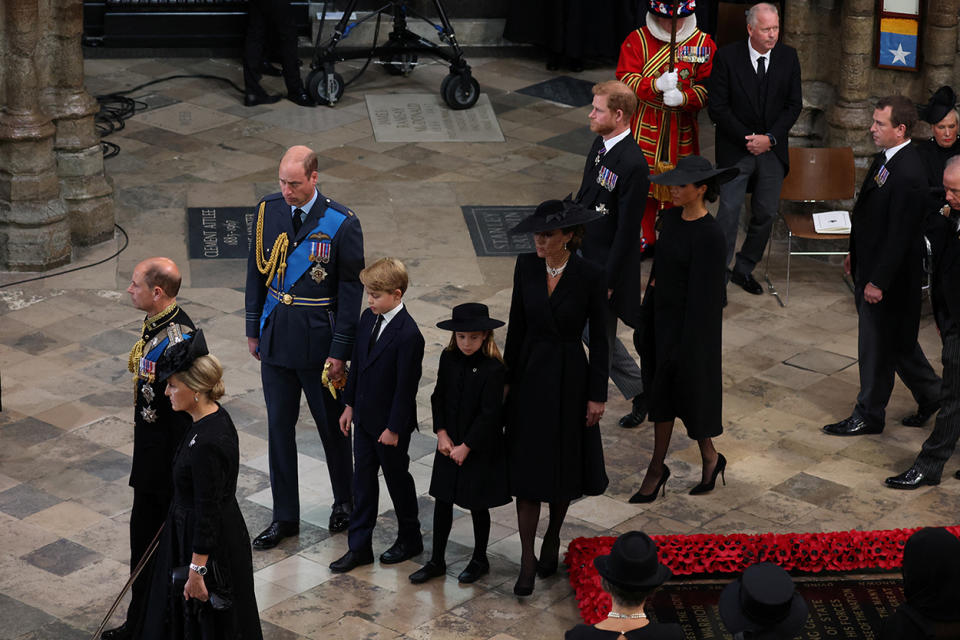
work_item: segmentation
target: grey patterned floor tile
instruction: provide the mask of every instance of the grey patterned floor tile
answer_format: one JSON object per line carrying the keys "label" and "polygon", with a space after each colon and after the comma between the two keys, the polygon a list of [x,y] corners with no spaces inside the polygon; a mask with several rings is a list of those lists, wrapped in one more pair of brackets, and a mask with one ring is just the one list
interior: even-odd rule
{"label": "grey patterned floor tile", "polygon": [[22,483],[0,493],[0,511],[17,518],[21,519],[50,507],[61,502],[61,499],[46,492],[35,488],[28,484]]}
{"label": "grey patterned floor tile", "polygon": [[36,418],[28,417],[0,426],[0,447],[14,445],[25,448],[62,435],[62,431],[56,427]]}
{"label": "grey patterned floor tile", "polygon": [[61,539],[22,556],[25,561],[39,568],[60,576],[66,576],[90,564],[100,558],[100,554],[86,547],[65,539]]}
{"label": "grey patterned floor tile", "polygon": [[3,622],[0,626],[0,640],[17,639],[26,634],[35,632],[47,625],[56,622],[55,618],[39,609],[0,593],[0,618]]}

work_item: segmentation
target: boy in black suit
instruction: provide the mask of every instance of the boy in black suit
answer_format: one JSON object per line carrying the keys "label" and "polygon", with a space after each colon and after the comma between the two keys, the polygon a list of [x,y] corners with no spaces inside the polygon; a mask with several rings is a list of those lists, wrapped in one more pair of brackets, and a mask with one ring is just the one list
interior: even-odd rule
{"label": "boy in black suit", "polygon": [[408,448],[412,431],[417,427],[416,398],[424,349],[424,340],[416,324],[403,305],[402,297],[408,287],[408,276],[403,263],[393,258],[383,258],[363,270],[359,277],[367,291],[369,310],[363,312],[358,327],[351,368],[344,392],[345,408],[340,418],[340,428],[344,436],[349,436],[351,422],[357,425],[354,436],[354,508],[350,518],[347,553],[329,566],[333,572],[342,573],[373,562],[372,533],[376,522],[379,496],[378,471],[382,470],[398,521],[397,541],[379,557],[382,564],[395,564],[420,554],[423,548],[414,480],[408,470],[409,463]]}

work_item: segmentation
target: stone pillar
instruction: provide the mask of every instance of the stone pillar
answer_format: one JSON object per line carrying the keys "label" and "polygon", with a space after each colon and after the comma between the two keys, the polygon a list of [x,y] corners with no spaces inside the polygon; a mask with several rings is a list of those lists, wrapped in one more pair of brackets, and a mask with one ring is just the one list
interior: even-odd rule
{"label": "stone pillar", "polygon": [[71,254],[70,230],[64,205],[59,196],[59,185],[53,148],[55,128],[48,116],[42,112],[39,102],[38,64],[41,35],[39,29],[37,0],[6,0],[2,5],[0,19],[3,77],[3,92],[0,104],[0,267],[12,270],[45,270],[69,262]]}
{"label": "stone pillar", "polygon": [[958,0],[929,0],[926,17],[926,27],[923,50],[924,83],[925,93],[924,100],[942,85],[950,85],[955,87],[954,65],[957,53],[958,23]]}
{"label": "stone pillar", "polygon": [[824,55],[829,49],[823,46],[824,42],[836,41],[839,29],[839,11],[835,5],[840,0],[787,0],[782,21],[781,38],[784,42],[797,50],[801,66],[803,98],[804,105],[800,116],[790,133],[790,146],[824,146],[827,134],[826,113],[836,101],[835,72],[833,62],[824,60]]}
{"label": "stone pillar", "polygon": [[42,69],[48,75],[40,98],[42,108],[56,126],[54,145],[62,198],[66,206],[73,244],[89,245],[112,238],[114,229],[114,214],[111,185],[104,176],[103,155],[93,119],[100,107],[84,88],[82,38],[82,0],[40,0],[41,24],[46,27]]}

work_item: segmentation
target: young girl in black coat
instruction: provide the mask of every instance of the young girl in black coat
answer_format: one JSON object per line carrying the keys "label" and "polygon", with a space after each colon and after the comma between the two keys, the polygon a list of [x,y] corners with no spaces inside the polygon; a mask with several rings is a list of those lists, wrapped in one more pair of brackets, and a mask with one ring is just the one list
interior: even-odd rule
{"label": "young girl in black coat", "polygon": [[454,504],[471,511],[475,540],[474,556],[458,577],[460,583],[472,583],[490,570],[486,551],[490,528],[489,508],[509,503],[502,426],[502,403],[506,369],[493,337],[493,329],[503,326],[503,322],[489,317],[486,305],[468,302],[454,308],[452,319],[436,324],[439,328],[453,331],[450,342],[441,355],[435,389],[431,397],[434,427],[438,440],[429,494],[435,498],[433,529],[433,549],[431,559],[408,578],[416,585],[446,573],[445,548],[451,530]]}

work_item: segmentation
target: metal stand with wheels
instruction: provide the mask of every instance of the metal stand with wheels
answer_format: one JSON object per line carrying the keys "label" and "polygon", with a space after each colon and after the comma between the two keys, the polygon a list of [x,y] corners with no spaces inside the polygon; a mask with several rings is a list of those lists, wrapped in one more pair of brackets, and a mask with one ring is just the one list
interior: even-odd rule
{"label": "metal stand with wheels", "polygon": [[[355,80],[363,73],[374,56],[378,56],[380,61],[391,75],[407,75],[418,65],[420,53],[443,59],[449,63],[450,74],[442,81],[440,92],[443,99],[451,109],[466,109],[472,107],[479,99],[479,84],[473,77],[446,13],[441,0],[433,0],[439,17],[439,25],[412,11],[405,0],[387,0],[386,4],[360,20],[350,23],[350,18],[360,0],[348,0],[347,5],[328,42],[321,46],[320,40],[326,16],[326,3],[322,14],[310,72],[306,85],[307,90],[317,103],[332,106],[340,100],[347,85]],[[338,51],[338,45],[349,36],[350,31],[372,18],[378,19],[373,44],[370,49],[344,52]],[[429,23],[438,33],[441,44],[432,43],[407,28],[407,14]],[[343,77],[334,70],[335,62],[367,57],[367,63],[354,78],[345,83]],[[394,28],[384,45],[376,46],[382,15],[391,15]]]}

